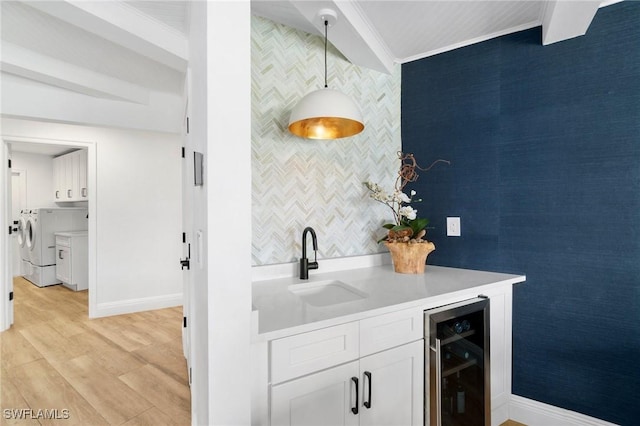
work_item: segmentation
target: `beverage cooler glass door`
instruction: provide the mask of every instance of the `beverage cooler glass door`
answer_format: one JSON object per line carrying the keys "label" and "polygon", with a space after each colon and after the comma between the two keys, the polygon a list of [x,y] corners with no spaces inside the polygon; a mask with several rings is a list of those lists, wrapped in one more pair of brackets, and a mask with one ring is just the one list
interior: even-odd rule
{"label": "beverage cooler glass door", "polygon": [[427,383],[425,387],[429,393],[429,402],[425,407],[425,419],[430,419],[430,426],[490,426],[491,409],[490,404],[489,313],[489,299],[480,295],[478,298],[425,311],[425,340],[428,344],[426,358]]}

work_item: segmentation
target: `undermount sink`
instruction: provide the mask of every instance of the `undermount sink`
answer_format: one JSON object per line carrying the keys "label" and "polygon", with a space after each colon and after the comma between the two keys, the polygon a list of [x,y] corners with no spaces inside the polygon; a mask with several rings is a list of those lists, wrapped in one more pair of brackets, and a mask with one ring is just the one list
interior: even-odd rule
{"label": "undermount sink", "polygon": [[298,296],[310,305],[319,307],[333,305],[362,299],[367,297],[367,294],[339,280],[328,280],[301,284],[295,284],[288,287],[290,292]]}

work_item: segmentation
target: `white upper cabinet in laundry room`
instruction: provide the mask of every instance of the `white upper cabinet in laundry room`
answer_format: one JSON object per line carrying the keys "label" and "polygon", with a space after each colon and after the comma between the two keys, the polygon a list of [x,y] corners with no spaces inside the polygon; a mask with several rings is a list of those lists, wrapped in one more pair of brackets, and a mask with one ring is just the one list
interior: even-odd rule
{"label": "white upper cabinet in laundry room", "polygon": [[88,190],[87,165],[88,159],[87,154],[87,150],[83,149],[73,153],[77,159],[78,181],[78,193],[77,195],[80,200],[88,200]]}
{"label": "white upper cabinet in laundry room", "polygon": [[87,150],[83,149],[53,158],[54,190],[54,201],[59,202],[88,201],[87,172]]}

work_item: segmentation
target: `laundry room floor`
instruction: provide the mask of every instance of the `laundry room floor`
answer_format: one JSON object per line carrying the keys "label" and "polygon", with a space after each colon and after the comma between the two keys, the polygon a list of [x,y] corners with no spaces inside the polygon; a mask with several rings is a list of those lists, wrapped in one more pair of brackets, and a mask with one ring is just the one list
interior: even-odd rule
{"label": "laundry room floor", "polygon": [[74,292],[62,286],[39,288],[21,278],[14,278],[14,325],[7,331],[0,333],[0,408],[2,412],[1,424],[36,425],[40,424],[93,425],[121,424],[128,425],[190,425],[190,396],[186,364],[182,351],[182,308],[180,307],[89,320],[87,313],[88,291]]}

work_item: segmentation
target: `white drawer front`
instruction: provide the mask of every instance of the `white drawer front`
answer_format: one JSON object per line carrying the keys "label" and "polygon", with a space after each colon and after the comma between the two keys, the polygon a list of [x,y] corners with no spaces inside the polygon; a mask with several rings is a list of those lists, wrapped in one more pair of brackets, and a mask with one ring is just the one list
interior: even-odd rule
{"label": "white drawer front", "polygon": [[423,311],[419,309],[410,309],[366,319],[360,321],[360,355],[364,356],[397,346],[423,338]]}
{"label": "white drawer front", "polygon": [[58,245],[66,247],[70,247],[71,242],[71,238],[66,236],[57,236],[56,235],[55,240],[56,245]]}
{"label": "white drawer front", "polygon": [[358,322],[353,322],[332,327],[275,340],[271,342],[271,382],[274,384],[307,374],[342,363],[359,358]]}

